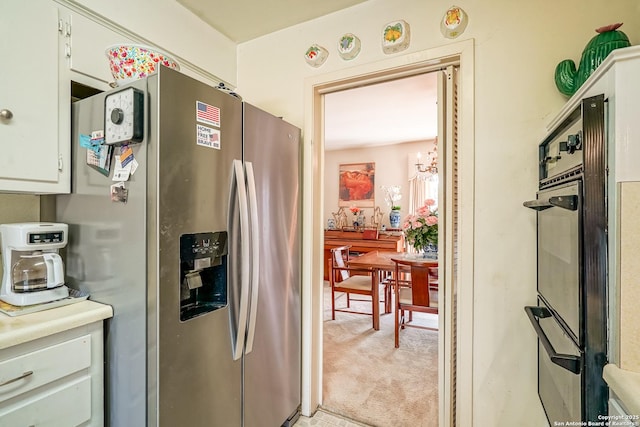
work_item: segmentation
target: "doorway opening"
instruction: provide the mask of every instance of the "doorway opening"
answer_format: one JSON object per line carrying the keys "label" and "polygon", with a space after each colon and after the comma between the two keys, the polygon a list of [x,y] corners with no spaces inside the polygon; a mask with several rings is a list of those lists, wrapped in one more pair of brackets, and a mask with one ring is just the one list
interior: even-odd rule
{"label": "doorway opening", "polygon": [[[438,70],[323,94],[324,171],[325,267],[323,326],[323,409],[367,424],[380,425],[434,425],[438,417],[438,382],[439,324],[445,311],[438,309],[439,314],[414,312],[408,325],[425,327],[430,330],[404,328],[399,333],[399,349],[394,348],[395,310],[395,287],[391,283],[392,267],[382,272],[387,284],[379,286],[380,299],[388,304],[380,304],[379,330],[372,330],[372,315],[361,316],[372,311],[371,297],[331,291],[329,266],[333,263],[331,247],[348,244],[352,263],[378,250],[387,253],[412,251],[401,230],[406,215],[415,215],[428,199],[437,201],[430,209],[435,210],[442,202],[438,203],[438,170],[442,170],[437,152],[439,105],[446,70]],[[434,277],[429,306],[438,307],[439,294]],[[394,206],[399,213],[400,223],[391,223],[390,212]],[[375,239],[359,240],[365,231],[375,230]],[[359,208],[359,217],[351,213],[348,206]],[[364,222],[354,228],[351,221]],[[333,304],[337,312],[332,316]]]}
{"label": "doorway opening", "polygon": [[[323,95],[334,91],[449,68],[460,70],[460,92],[451,93],[456,101],[447,107],[443,119],[446,124],[456,124],[457,131],[439,137],[439,153],[444,160],[443,175],[440,180],[441,196],[440,218],[446,242],[439,242],[439,254],[441,258],[440,285],[445,290],[438,304],[443,304],[443,325],[440,329],[438,362],[439,426],[469,425],[473,419],[472,384],[473,326],[473,192],[474,185],[473,74],[473,39],[396,57],[310,78],[305,81],[305,141],[304,162],[308,167],[304,169],[303,208],[306,234],[303,243],[303,282],[306,290],[303,294],[302,415],[310,415],[322,404],[323,270],[323,247],[325,219],[323,215],[324,171],[323,124]],[[454,157],[458,166],[453,166]]]}

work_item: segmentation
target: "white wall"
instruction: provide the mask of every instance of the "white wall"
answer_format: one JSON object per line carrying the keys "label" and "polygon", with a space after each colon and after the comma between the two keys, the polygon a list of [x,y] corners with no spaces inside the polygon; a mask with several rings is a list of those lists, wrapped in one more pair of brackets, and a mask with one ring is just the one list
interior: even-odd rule
{"label": "white wall", "polygon": [[237,83],[236,44],[204,22],[174,0],[71,0],[151,41],[165,50],[179,55],[194,64],[208,71],[233,86]]}
{"label": "white wall", "polygon": [[[12,194],[0,194],[0,223],[28,222],[40,220],[40,197],[32,195]],[[3,277],[3,262],[0,262],[0,277]],[[0,248],[0,250],[0,256],[2,253]]]}
{"label": "white wall", "polygon": [[[473,287],[474,298],[473,347],[473,377],[471,383],[459,383],[457,387],[473,389],[473,413],[473,426],[540,426],[546,424],[536,391],[536,338],[522,307],[535,303],[535,216],[522,207],[522,202],[535,196],[537,173],[537,145],[545,133],[546,124],[567,100],[554,87],[553,74],[557,62],[566,58],[577,60],[597,27],[617,22],[625,22],[622,28],[636,45],[640,40],[640,7],[636,0],[581,0],[520,2],[509,0],[468,0],[457,4],[469,14],[469,25],[460,39],[475,39],[475,189],[474,282],[460,284],[463,292]],[[362,4],[240,45],[238,51],[238,91],[249,101],[301,127],[305,127],[303,93],[305,78],[384,59],[380,44],[382,26],[391,21],[403,18],[411,25],[411,43],[408,53],[452,43],[439,32],[439,21],[449,4],[419,0],[370,0]],[[349,31],[362,40],[362,51],[356,59],[346,63],[338,57],[335,46],[340,36]],[[303,53],[314,42],[329,48],[330,56],[322,67],[315,69],[305,63]]]}
{"label": "white wall", "polygon": [[[384,200],[385,192],[380,188],[383,186],[400,185],[402,198],[398,203],[401,207],[401,218],[408,214],[409,194],[408,175],[409,155],[419,152],[425,153],[432,146],[431,142],[424,141],[366,148],[325,151],[325,159],[324,228],[328,218],[333,218],[332,213],[338,211],[339,175],[339,164],[350,163],[375,162],[375,205],[379,207],[384,215],[382,223],[389,227],[389,208]],[[364,208],[367,222],[373,213],[373,208]],[[349,220],[352,215],[347,211]]]}

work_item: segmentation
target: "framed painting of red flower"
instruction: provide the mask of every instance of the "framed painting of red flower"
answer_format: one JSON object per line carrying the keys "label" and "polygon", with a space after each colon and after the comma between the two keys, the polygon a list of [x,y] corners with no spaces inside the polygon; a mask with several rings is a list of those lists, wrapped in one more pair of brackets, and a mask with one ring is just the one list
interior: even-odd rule
{"label": "framed painting of red flower", "polygon": [[361,208],[371,208],[375,206],[375,162],[367,162],[365,163],[339,164],[339,206],[350,206],[354,205]]}

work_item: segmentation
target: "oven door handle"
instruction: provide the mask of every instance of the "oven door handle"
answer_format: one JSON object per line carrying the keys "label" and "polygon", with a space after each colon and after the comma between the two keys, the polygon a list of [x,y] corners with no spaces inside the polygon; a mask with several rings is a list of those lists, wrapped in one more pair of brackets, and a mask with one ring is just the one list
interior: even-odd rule
{"label": "oven door handle", "polygon": [[525,310],[541,342],[550,358],[553,363],[575,374],[580,374],[581,370],[581,359],[579,356],[557,353],[546,335],[536,319],[541,318],[547,318],[552,316],[551,312],[546,307],[530,306],[526,306]]}
{"label": "oven door handle", "polygon": [[565,196],[553,196],[546,199],[538,199],[529,201],[525,201],[523,204],[525,207],[539,211],[547,209],[554,207],[559,207],[563,209],[574,211],[578,209],[578,195],[567,195]]}

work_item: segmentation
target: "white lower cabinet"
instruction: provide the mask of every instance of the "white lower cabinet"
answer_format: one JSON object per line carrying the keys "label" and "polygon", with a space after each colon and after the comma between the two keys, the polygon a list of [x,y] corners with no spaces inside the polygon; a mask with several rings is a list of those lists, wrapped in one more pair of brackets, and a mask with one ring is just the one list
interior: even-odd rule
{"label": "white lower cabinet", "polygon": [[33,399],[24,399],[19,406],[9,410],[6,414],[0,416],[0,425],[13,426],[78,426],[89,422],[91,417],[91,379],[88,375],[78,379],[42,393]]}
{"label": "white lower cabinet", "polygon": [[0,350],[0,426],[100,426],[104,425],[103,390],[103,340],[102,321],[94,323]]}

